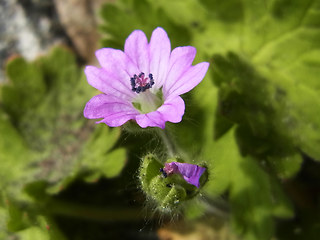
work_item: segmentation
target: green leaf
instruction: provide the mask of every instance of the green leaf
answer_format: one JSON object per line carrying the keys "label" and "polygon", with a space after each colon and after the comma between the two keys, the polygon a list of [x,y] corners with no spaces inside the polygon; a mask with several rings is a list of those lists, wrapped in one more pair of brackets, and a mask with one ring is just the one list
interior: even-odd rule
{"label": "green leaf", "polygon": [[210,78],[211,77],[208,73],[207,75],[200,84],[194,88],[191,92],[183,95],[186,107],[182,121],[178,124],[167,124],[169,131],[174,133],[173,137],[177,142],[178,146],[183,149],[182,154],[187,161],[196,161],[197,163],[201,163],[198,158],[199,154],[205,149],[208,148],[212,141],[218,133],[217,129],[213,129],[216,122],[215,115],[218,103],[217,98],[217,89],[213,84]]}
{"label": "green leaf", "polygon": [[120,128],[110,128],[104,125],[99,125],[96,129],[91,138],[84,147],[83,151],[83,155],[81,163],[81,167],[91,172],[90,176],[85,177],[87,181],[94,181],[103,176],[109,178],[115,177],[120,174],[121,171],[125,165],[126,161],[126,152],[124,148],[110,149],[114,146],[120,135]]}
{"label": "green leaf", "polygon": [[46,87],[41,73],[34,64],[29,63],[24,59],[20,57],[17,57],[8,62],[6,69],[7,75],[10,79],[12,84],[11,86],[6,86],[2,91],[2,99],[4,107],[12,116],[15,121],[16,121],[26,112],[28,108],[33,107],[38,104],[39,104],[41,99],[43,98],[46,91]]}
{"label": "green leaf", "polygon": [[87,176],[85,176],[85,180],[88,182],[93,182],[97,181],[100,177],[112,178],[118,176],[121,172],[125,165],[126,161],[126,150],[123,148],[119,148],[115,150],[105,154],[95,157],[94,156],[85,159],[87,160],[82,162],[83,166],[88,171],[91,173]]}
{"label": "green leaf", "polygon": [[46,194],[46,190],[48,186],[48,182],[47,182],[43,180],[38,180],[40,181],[34,181],[30,183],[25,185],[23,189],[24,192],[35,201],[38,202],[42,203],[44,204],[48,199],[48,195]]}
{"label": "green leaf", "polygon": [[108,159],[101,163],[101,168],[104,176],[108,178],[110,178],[118,176],[123,168],[125,164],[126,160],[126,151],[124,148],[120,148],[116,150],[115,150],[108,154],[107,153],[106,159]]}
{"label": "green leaf", "polygon": [[205,7],[196,0],[169,0],[171,1],[163,0],[156,1],[149,0],[150,4],[153,4],[155,8],[159,8],[163,9],[166,14],[174,23],[178,24],[182,24],[187,27],[202,27],[206,20],[206,15],[207,13]]}
{"label": "green leaf", "polygon": [[172,41],[172,46],[179,46],[188,44],[190,40],[190,34],[187,28],[178,23],[176,23],[167,16],[163,9],[155,7],[154,2],[150,3],[146,0],[122,0],[111,4],[109,3],[104,5],[101,10],[100,14],[104,22],[100,29],[101,33],[105,35],[102,41],[102,45],[106,47],[111,47],[119,49],[123,49],[125,40],[131,32],[137,29],[141,29],[150,37],[152,32],[156,27],[160,26],[166,29],[167,32]]}
{"label": "green leaf", "polygon": [[238,165],[242,158],[239,152],[238,147],[235,140],[234,134],[234,130],[230,130],[222,137],[217,141],[210,140],[210,143],[204,149],[203,155],[205,159],[208,159],[209,179],[204,187],[204,191],[209,195],[213,197],[219,196],[226,191],[230,187],[233,180],[231,176],[237,176],[235,175],[238,171]]}
{"label": "green leaf", "polygon": [[15,202],[11,200],[7,200],[7,205],[8,214],[9,218],[7,222],[7,227],[9,231],[14,232],[22,230],[30,226],[30,220],[27,211],[21,209],[21,206],[18,206]]}
{"label": "green leaf", "polygon": [[279,181],[274,177],[270,176],[269,179],[270,179],[271,191],[272,196],[276,196],[272,198],[271,202],[273,205],[272,212],[275,217],[284,218],[289,218],[287,219],[293,218],[295,214],[292,201],[290,200],[282,188],[282,187]]}
{"label": "green leaf", "polygon": [[298,173],[301,167],[303,161],[302,157],[299,153],[295,153],[295,154],[283,157],[270,157],[269,156],[268,161],[271,166],[271,167],[276,173],[279,178],[285,179],[293,177],[294,175]]}
{"label": "green leaf", "polygon": [[[265,137],[267,133],[286,138],[293,149],[297,147],[315,160],[320,160],[320,138],[319,134],[320,116],[319,109],[313,106],[320,106],[319,97],[319,83],[318,79],[320,62],[318,56],[320,49],[320,34],[319,13],[320,5],[318,1],[292,1],[280,0],[267,2],[261,1],[249,1],[243,2],[234,0],[224,4],[220,4],[216,1],[204,1],[200,1],[207,6],[208,11],[213,10],[208,16],[211,20],[203,34],[199,34],[194,40],[194,44],[204,51],[214,54],[221,54],[213,56],[214,68],[214,80],[220,89],[219,95],[223,102],[219,109],[225,114],[229,114],[229,120],[249,126],[256,137],[261,138]],[[235,20],[229,19],[228,15],[233,15]],[[225,55],[229,50],[234,53]],[[231,9],[230,5],[239,7]],[[232,116],[227,112],[231,109]]]}
{"label": "green leaf", "polygon": [[[106,126],[93,130],[91,123],[83,117],[83,111],[85,104],[95,92],[92,88],[88,86],[82,70],[77,65],[75,57],[70,50],[61,47],[57,47],[52,49],[47,56],[43,56],[30,63],[21,58],[14,59],[8,63],[8,75],[13,85],[5,85],[1,87],[3,99],[0,100],[5,106],[4,111],[0,111],[0,129],[4,137],[0,140],[1,158],[6,160],[3,168],[8,170],[3,173],[2,180],[4,184],[14,183],[17,189],[21,189],[23,184],[42,180],[48,183],[47,189],[48,193],[55,194],[65,188],[76,179],[84,177],[88,168],[85,162],[92,158],[100,163],[99,167],[89,170],[100,172],[100,165],[107,159],[106,155],[109,154],[111,159],[117,158],[117,168],[111,167],[114,171],[104,175],[112,177],[119,173],[124,165],[125,157],[124,150],[117,150],[114,154],[112,149],[120,134],[120,129],[111,130]],[[20,102],[15,102],[15,96],[22,97],[21,101],[26,102],[21,111]],[[15,163],[15,171],[9,171]],[[18,113],[20,118],[15,118]],[[17,112],[11,110],[16,108]]]}
{"label": "green leaf", "polygon": [[231,207],[233,211],[232,222],[235,229],[244,236],[244,239],[270,239],[273,234],[272,207],[272,195],[270,191],[271,186],[267,175],[256,163],[253,159],[246,158],[239,162],[237,173],[236,173],[231,187],[230,196]]}
{"label": "green leaf", "polygon": [[48,230],[39,228],[40,227],[32,227],[18,233],[19,238],[22,240],[50,240],[49,233],[48,235]]}
{"label": "green leaf", "polygon": [[205,204],[202,204],[196,201],[188,201],[190,202],[186,202],[184,208],[184,215],[186,219],[191,220],[198,219],[204,216],[206,212],[206,206],[203,205]]}
{"label": "green leaf", "polygon": [[22,240],[67,240],[67,239],[61,232],[57,227],[57,225],[49,219],[42,216],[41,216],[36,219],[38,226],[31,227],[17,233],[16,235]]}
{"label": "green leaf", "polygon": [[9,116],[0,109],[0,131],[2,136],[0,139],[0,159],[2,159],[1,163],[0,180],[0,188],[8,190],[9,189],[13,191],[13,188],[21,186],[19,183],[13,181],[18,178],[22,178],[26,179],[29,173],[31,173],[29,168],[26,167],[29,163],[32,154],[23,138],[19,134],[10,121]]}
{"label": "green leaf", "polygon": [[84,154],[86,155],[83,157],[94,158],[95,158],[105,154],[106,153],[114,146],[120,135],[120,129],[118,128],[110,128],[104,125],[100,124],[95,126],[95,129],[89,140],[84,147],[85,149]]}
{"label": "green leaf", "polygon": [[248,158],[243,158],[243,159],[238,167],[240,167],[235,176],[230,190],[230,197],[231,207],[233,211],[233,217],[232,221],[234,228],[246,238],[244,239],[270,239],[273,234],[274,225],[272,217],[275,216],[283,218],[289,218],[293,217],[293,210],[290,202],[284,194],[278,182],[267,174],[257,163],[254,159]]}
{"label": "green leaf", "polygon": [[[313,107],[313,104],[320,105],[314,93],[310,90],[301,96],[302,93],[308,89],[302,86],[293,84],[290,80],[286,79],[279,83],[274,80],[278,75],[272,76],[264,71],[260,72],[247,62],[233,53],[229,53],[226,58],[219,55],[214,56],[216,67],[213,72],[215,83],[220,87],[219,96],[219,110],[217,113],[220,119],[226,118],[226,124],[230,124],[230,122],[238,123],[240,127],[237,135],[242,152],[265,160],[271,160],[271,165],[276,166],[289,162],[286,170],[282,169],[279,173],[283,177],[291,177],[299,170],[301,163],[301,157],[297,147],[317,160],[317,155],[320,137],[317,130],[320,123],[318,109]],[[281,170],[277,166],[276,170]],[[276,159],[279,159],[276,165]]]}
{"label": "green leaf", "polygon": [[208,160],[209,179],[204,188],[205,193],[214,198],[229,190],[230,201],[232,213],[232,224],[237,232],[246,239],[269,239],[273,234],[274,225],[273,222],[273,216],[285,218],[293,216],[291,204],[282,191],[280,184],[265,172],[259,164],[257,160],[250,157],[245,157],[241,155],[236,141],[235,128],[233,128],[216,141],[212,141],[204,150],[203,154]]}

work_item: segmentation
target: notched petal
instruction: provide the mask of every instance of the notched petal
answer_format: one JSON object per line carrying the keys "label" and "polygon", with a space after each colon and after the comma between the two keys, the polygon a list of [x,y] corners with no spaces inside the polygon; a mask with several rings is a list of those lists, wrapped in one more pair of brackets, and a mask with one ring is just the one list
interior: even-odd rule
{"label": "notched petal", "polygon": [[93,97],[86,105],[84,111],[84,116],[89,119],[105,118],[112,114],[122,112],[122,113],[133,114],[138,114],[138,112],[133,108],[131,104],[124,101],[122,101],[118,98],[108,95],[103,94],[99,94],[99,95]]}
{"label": "notched petal", "polygon": [[124,51],[126,55],[130,58],[135,65],[136,65],[140,72],[149,73],[149,66],[150,62],[149,55],[148,41],[146,35],[140,30],[134,30],[129,36],[126,40],[125,42]]}
{"label": "notched petal", "polygon": [[189,91],[199,84],[203,79],[206,74],[207,70],[208,70],[209,64],[208,62],[203,62],[191,67],[184,73],[182,75],[172,86],[169,90],[168,88],[166,93],[164,94],[168,96],[173,95],[175,96],[183,94]]}
{"label": "notched petal", "polygon": [[165,120],[168,121],[175,123],[177,123],[181,121],[184,114],[185,109],[185,105],[183,99],[179,96],[176,97],[171,99],[167,99],[164,103],[157,111],[160,112]]}
{"label": "notched petal", "polygon": [[153,32],[151,37],[149,46],[150,58],[150,71],[154,76],[156,88],[160,88],[163,84],[165,82],[169,66],[169,60],[171,49],[171,45],[170,40],[167,34],[162,28],[158,27]]}
{"label": "notched petal", "polygon": [[149,127],[158,127],[164,129],[165,127],[165,121],[160,113],[156,111],[145,114],[141,114],[136,116],[136,121],[140,127],[144,128]]}
{"label": "notched petal", "polygon": [[118,75],[114,75],[112,72],[108,72],[107,70],[99,68],[92,66],[87,66],[84,70],[89,84],[100,91],[106,94],[109,94],[118,98],[129,101],[134,97],[134,93],[131,91],[129,79],[127,83],[122,81],[121,80]]}
{"label": "notched petal", "polygon": [[178,47],[173,50],[170,56],[169,67],[168,74],[165,82],[164,83],[164,91],[167,92],[175,83],[191,66],[196,54],[196,50],[194,47],[190,46],[186,46],[182,47]]}

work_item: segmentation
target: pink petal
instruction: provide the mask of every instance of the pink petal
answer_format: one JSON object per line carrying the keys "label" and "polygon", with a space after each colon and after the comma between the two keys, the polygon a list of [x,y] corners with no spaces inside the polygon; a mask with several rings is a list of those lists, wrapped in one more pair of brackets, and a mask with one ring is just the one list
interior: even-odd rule
{"label": "pink petal", "polygon": [[109,72],[111,72],[121,81],[126,84],[129,83],[130,85],[130,78],[135,74],[139,73],[139,69],[137,67],[131,60],[123,51],[115,49],[109,48],[103,48],[98,50],[97,50],[95,54],[102,68]]}
{"label": "pink petal", "polygon": [[154,77],[155,83],[155,87],[158,89],[162,86],[165,80],[167,75],[169,59],[170,55],[171,47],[170,40],[167,35],[167,34],[162,28],[158,27],[153,32],[150,41],[149,49],[150,53],[150,73],[152,73]]}
{"label": "pink petal", "polygon": [[141,114],[136,116],[136,121],[140,127],[144,128],[149,127],[158,127],[164,129],[165,127],[165,121],[162,117],[162,114],[156,111],[145,114]]}
{"label": "pink petal", "polygon": [[170,174],[172,174],[177,173],[182,175],[182,176],[188,183],[193,185],[197,187],[198,189],[200,186],[200,185],[199,181],[201,176],[204,172],[206,169],[206,168],[196,165],[192,164],[176,162],[172,162],[170,163],[166,163],[164,169],[164,171]]}
{"label": "pink petal", "polygon": [[184,101],[181,97],[177,96],[177,97],[169,99],[167,99],[161,107],[156,110],[156,111],[145,114],[141,114],[136,117],[136,120],[139,125],[143,128],[150,127],[159,127],[163,129],[165,128],[165,123],[168,121],[175,123],[180,122],[184,113],[185,107]]}
{"label": "pink petal", "polygon": [[183,99],[179,96],[177,96],[177,97],[169,99],[167,99],[164,103],[157,111],[160,113],[161,113],[162,117],[165,121],[169,121],[175,123],[177,123],[181,121],[184,114],[185,109],[185,105]]}
{"label": "pink petal", "polygon": [[123,101],[122,101],[118,98],[108,95],[103,94],[99,94],[99,95],[93,97],[86,105],[84,111],[84,116],[89,119],[105,118],[113,114],[118,113],[135,114],[139,114],[130,103]]}
{"label": "pink petal", "polygon": [[178,47],[173,50],[170,57],[169,67],[169,71],[166,80],[164,84],[164,91],[165,95],[182,75],[184,73],[189,69],[195,57],[196,53],[196,49],[194,47],[188,46],[184,46],[186,47]]}
{"label": "pink petal", "polygon": [[134,30],[129,36],[126,40],[125,42],[124,51],[127,56],[129,56],[133,63],[138,67],[139,71],[134,74],[140,74],[138,73],[143,72],[146,74],[150,73],[149,72],[149,54],[148,41],[146,35],[140,30]]}
{"label": "pink petal", "polygon": [[120,113],[115,113],[104,118],[103,120],[96,122],[97,124],[100,123],[104,123],[111,127],[117,127],[122,125],[128,121],[135,118],[136,114],[130,114],[123,112],[118,112]]}
{"label": "pink petal", "polygon": [[183,94],[189,91],[199,84],[204,77],[208,69],[209,65],[209,63],[205,62],[203,62],[189,68],[173,85],[169,90],[168,88],[166,93],[165,91],[165,96],[173,95],[175,96]]}
{"label": "pink petal", "polygon": [[85,68],[85,72],[87,79],[87,80],[90,85],[104,93],[114,96],[127,101],[131,101],[134,96],[135,96],[133,92],[131,90],[130,82],[129,78],[127,83],[125,83],[119,79],[119,76],[115,75],[111,72],[106,71],[108,70],[97,68],[92,66],[88,66]]}

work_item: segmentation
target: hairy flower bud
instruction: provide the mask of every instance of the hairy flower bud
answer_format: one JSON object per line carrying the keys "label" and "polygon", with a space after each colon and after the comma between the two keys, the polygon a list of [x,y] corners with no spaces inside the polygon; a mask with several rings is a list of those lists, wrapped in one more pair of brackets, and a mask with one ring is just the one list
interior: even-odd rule
{"label": "hairy flower bud", "polygon": [[[157,205],[158,210],[165,212],[169,212],[180,209],[184,201],[192,199],[198,194],[201,187],[205,182],[207,178],[206,169],[197,165],[180,163],[181,159],[169,159],[165,165],[160,162],[154,154],[149,154],[142,159],[139,172],[139,176],[141,187],[148,199],[153,200]],[[191,169],[191,172],[197,180],[190,183],[185,175],[185,169]],[[168,168],[164,167],[169,165],[179,166],[176,171],[168,172]],[[198,170],[200,171],[194,171],[194,169]]]}

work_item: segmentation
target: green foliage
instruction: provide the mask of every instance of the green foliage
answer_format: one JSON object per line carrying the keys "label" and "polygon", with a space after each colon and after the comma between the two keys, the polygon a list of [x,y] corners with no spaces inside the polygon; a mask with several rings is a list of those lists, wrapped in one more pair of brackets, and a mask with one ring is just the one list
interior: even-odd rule
{"label": "green foliage", "polygon": [[[213,74],[216,84],[220,87],[219,98],[219,108],[217,112],[222,120],[216,124],[216,128],[220,127],[223,120],[227,123],[238,123],[240,127],[237,131],[237,137],[243,154],[257,157],[258,159],[267,161],[279,176],[284,177],[291,177],[299,170],[302,160],[301,156],[297,150],[297,141],[298,135],[294,134],[299,119],[292,119],[287,110],[288,105],[285,90],[275,85],[265,77],[261,75],[250,66],[234,54],[231,53],[225,58],[218,55],[214,57],[216,61],[216,67]],[[303,118],[301,124],[306,124]],[[287,168],[282,167],[287,163]],[[232,69],[232,71],[227,70]]]}
{"label": "green foliage", "polygon": [[[18,232],[19,239],[37,239],[64,239],[54,235],[59,230],[48,230],[36,224],[38,216],[44,218],[44,211],[41,207],[50,196],[50,194],[57,194],[68,187],[73,181],[80,179],[97,181],[101,177],[111,178],[119,175],[126,162],[126,149],[114,147],[120,135],[120,129],[111,129],[106,126],[93,128],[92,123],[81,116],[85,104],[94,93],[93,89],[88,87],[81,69],[77,65],[75,57],[70,51],[61,47],[56,47],[46,56],[41,57],[32,62],[27,62],[20,56],[8,62],[7,69],[7,75],[10,80],[9,84],[1,86],[1,93],[0,128],[2,136],[0,140],[0,156],[1,160],[0,187],[9,198],[11,203],[0,207],[8,209],[7,220],[7,227],[12,232]],[[26,191],[32,200],[22,190],[27,183]],[[32,222],[25,216],[33,216]]]}
{"label": "green foliage", "polygon": [[293,216],[293,211],[290,203],[279,186],[277,180],[267,174],[259,165],[256,160],[249,157],[243,157],[240,153],[234,136],[235,132],[233,128],[217,141],[211,141],[211,147],[206,149],[204,155],[215,160],[208,166],[211,170],[208,182],[204,189],[207,194],[212,197],[218,196],[228,190],[230,195],[230,202],[232,213],[232,222],[236,230],[248,239],[269,239],[273,233],[273,224],[272,217],[275,216],[285,218]]}
{"label": "green foliage", "polygon": [[162,8],[158,7],[154,7],[153,2],[151,3],[147,0],[125,0],[121,1],[116,1],[116,3],[108,4],[104,5],[101,10],[101,16],[104,21],[103,25],[101,27],[101,32],[106,34],[102,40],[102,46],[107,47],[111,47],[119,49],[123,49],[123,43],[128,36],[133,30],[140,29],[150,36],[153,29],[159,26],[163,27],[171,36],[175,36],[172,40],[172,45],[175,46],[187,45],[190,41],[190,34],[187,28],[180,23],[176,23],[167,16]]}
{"label": "green foliage", "polygon": [[[2,89],[4,111],[1,126],[12,143],[8,149],[4,144],[9,144],[8,140],[1,145],[8,153],[2,151],[3,157],[8,159],[17,158],[27,170],[26,165],[35,164],[36,168],[33,178],[37,180],[44,179],[52,184],[56,184],[65,179],[69,182],[71,178],[75,179],[80,172],[102,171],[106,177],[113,177],[119,174],[124,164],[125,154],[124,149],[111,150],[120,135],[119,129],[97,128],[93,131],[90,123],[82,117],[82,111],[85,103],[94,93],[92,89],[87,86],[81,71],[77,66],[74,56],[68,50],[61,48],[54,48],[49,56],[40,58],[33,63],[27,63],[23,58],[17,58],[8,63],[7,72],[9,78],[12,82],[10,86],[5,85]],[[23,108],[20,112],[21,103],[18,99],[7,97],[6,93],[9,88],[23,97]],[[20,155],[24,155],[24,159],[20,160]],[[10,154],[16,154],[10,158]],[[13,146],[16,150],[12,151]]]}
{"label": "green foliage", "polygon": [[[0,139],[0,159],[4,159],[1,163],[0,179],[1,179],[0,186],[2,190],[6,186],[10,187],[13,181],[19,177],[26,176],[24,173],[25,170],[24,167],[25,162],[28,162],[30,157],[30,151],[28,148],[26,143],[17,130],[13,126],[8,116],[5,112],[0,109],[0,129],[2,137]],[[16,166],[13,169],[12,166]]]}
{"label": "green foliage", "polygon": [[[269,1],[266,6],[263,1],[248,2],[228,1],[230,5],[217,3],[217,1],[201,1],[208,7],[215,10],[208,14],[208,19],[212,19],[212,25],[208,24],[206,31],[213,36],[219,37],[206,38],[207,44],[199,44],[203,35],[198,35],[194,42],[201,50],[214,53],[213,59],[214,67],[213,78],[220,90],[220,114],[234,122],[243,124],[255,140],[270,141],[270,139],[265,139],[267,133],[274,139],[281,139],[280,143],[289,142],[283,149],[275,149],[280,145],[272,146],[274,152],[280,152],[281,158],[285,158],[296,146],[317,161],[320,156],[318,151],[320,146],[319,135],[315,133],[319,131],[319,108],[313,107],[320,105],[318,96],[319,92],[318,78],[319,64],[319,41],[320,37],[319,20],[319,1]],[[227,20],[225,16],[231,15],[231,4],[233,8],[235,20],[231,21]],[[215,45],[218,41],[222,46]],[[230,34],[230,28],[234,29]],[[238,5],[238,9],[233,7]],[[220,37],[224,39],[220,42]]]}

